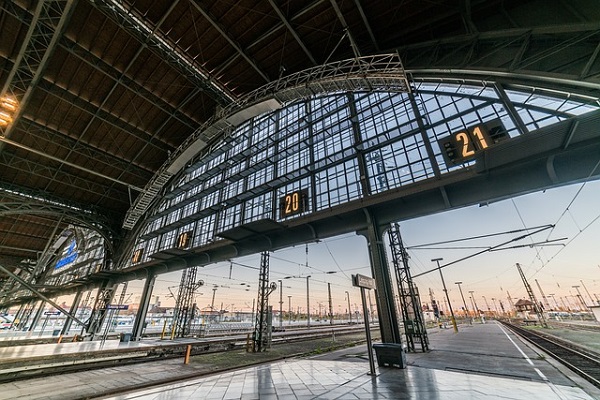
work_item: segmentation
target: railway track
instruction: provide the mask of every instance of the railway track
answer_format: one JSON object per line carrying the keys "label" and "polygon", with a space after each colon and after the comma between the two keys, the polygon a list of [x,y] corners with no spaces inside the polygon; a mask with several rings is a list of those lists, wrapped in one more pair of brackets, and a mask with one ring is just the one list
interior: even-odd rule
{"label": "railway track", "polygon": [[562,328],[571,330],[596,332],[600,333],[600,325],[588,325],[573,323],[552,321],[548,324],[556,328]]}
{"label": "railway track", "polygon": [[512,331],[544,351],[577,374],[590,382],[600,389],[600,356],[572,343],[566,342],[556,338],[546,335],[505,322],[501,322]]}
{"label": "railway track", "polygon": [[[7,361],[0,362],[0,383],[58,374],[62,374],[110,367],[151,362],[166,359],[183,357],[187,350],[188,345],[191,346],[191,356],[244,349],[247,344],[247,335],[239,334],[232,336],[216,337],[178,342],[165,342],[154,346],[130,348],[126,347],[100,352],[85,353],[62,354],[58,357],[53,356],[36,359]],[[311,330],[297,330],[274,333],[272,344],[274,346],[329,337],[333,335],[342,336],[364,332],[364,328],[360,326],[354,327],[321,327]]]}

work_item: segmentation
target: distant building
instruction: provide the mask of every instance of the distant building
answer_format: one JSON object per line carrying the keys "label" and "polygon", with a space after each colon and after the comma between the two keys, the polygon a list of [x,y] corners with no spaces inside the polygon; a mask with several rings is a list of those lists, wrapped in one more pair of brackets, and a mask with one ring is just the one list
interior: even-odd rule
{"label": "distant building", "polygon": [[537,315],[535,314],[534,305],[530,300],[520,299],[515,304],[516,312],[518,317],[525,319],[537,319]]}

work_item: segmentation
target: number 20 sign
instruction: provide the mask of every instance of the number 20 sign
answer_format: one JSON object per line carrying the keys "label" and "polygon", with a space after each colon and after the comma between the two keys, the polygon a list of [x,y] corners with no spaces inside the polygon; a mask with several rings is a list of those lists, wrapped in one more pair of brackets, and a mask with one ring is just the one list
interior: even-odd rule
{"label": "number 20 sign", "polygon": [[308,210],[308,190],[303,189],[286,194],[280,198],[280,218],[284,218],[293,215],[301,213]]}
{"label": "number 20 sign", "polygon": [[448,137],[443,138],[438,141],[444,157],[447,163],[452,164],[459,164],[473,159],[476,154],[499,142],[509,138],[506,130],[499,119],[475,125],[463,130],[453,133]]}

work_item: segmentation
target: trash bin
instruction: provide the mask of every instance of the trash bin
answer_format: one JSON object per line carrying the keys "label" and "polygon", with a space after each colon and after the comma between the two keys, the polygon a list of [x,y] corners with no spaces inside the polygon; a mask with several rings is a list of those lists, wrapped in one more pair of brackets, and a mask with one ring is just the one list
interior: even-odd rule
{"label": "trash bin", "polygon": [[120,342],[125,343],[131,342],[130,341],[132,336],[132,333],[121,333],[120,336]]}
{"label": "trash bin", "polygon": [[377,361],[379,367],[395,367],[403,369],[406,368],[406,356],[402,345],[394,343],[374,343],[372,346],[376,353]]}

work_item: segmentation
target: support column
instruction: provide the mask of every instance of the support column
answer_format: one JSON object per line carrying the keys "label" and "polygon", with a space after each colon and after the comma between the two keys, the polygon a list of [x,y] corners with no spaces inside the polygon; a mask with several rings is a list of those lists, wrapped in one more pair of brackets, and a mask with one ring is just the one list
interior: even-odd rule
{"label": "support column", "polygon": [[383,231],[369,211],[365,209],[368,225],[366,231],[356,232],[367,238],[372,273],[376,283],[376,301],[378,312],[379,325],[381,333],[382,343],[402,343],[399,329],[397,312],[395,302],[391,276],[387,258],[385,245],[383,241]]}
{"label": "support column", "polygon": [[[44,309],[45,303],[44,301],[40,301],[39,307],[36,311],[32,320],[27,330],[28,331],[32,332],[35,328],[41,318]],[[31,313],[27,316],[27,318],[23,320],[24,328],[28,322],[29,317]],[[31,305],[32,310],[36,308],[35,307],[36,303],[34,301]]]}
{"label": "support column", "polygon": [[29,303],[21,303],[18,310],[15,314],[12,325],[15,329],[20,329],[21,327],[20,322],[25,312],[25,309]]}
{"label": "support column", "polygon": [[135,320],[133,327],[132,334],[132,340],[140,340],[142,336],[144,326],[146,317],[151,299],[154,285],[156,280],[156,275],[153,273],[149,273],[149,275],[145,282],[140,302],[140,304]]}
{"label": "support column", "polygon": [[107,312],[108,306],[111,302],[118,285],[108,281],[104,281],[98,291],[93,309],[89,319],[89,323],[87,327],[87,331],[90,340],[94,340],[95,336],[101,333],[101,328],[104,322]]}
{"label": "support column", "polygon": [[[81,288],[80,290],[78,290],[76,294],[72,304],[68,312],[72,315],[76,315],[82,296],[83,292]],[[61,335],[67,335],[71,327],[73,320],[70,316],[66,315],[66,320],[61,331]]]}
{"label": "support column", "polygon": [[264,352],[270,345],[268,331],[268,319],[269,309],[268,300],[269,294],[277,287],[270,287],[269,282],[269,253],[265,251],[261,253],[261,261],[259,273],[259,282],[258,293],[257,312],[253,337],[253,352]]}
{"label": "support column", "polygon": [[388,232],[394,268],[396,276],[398,292],[404,324],[404,328],[408,351],[415,351],[415,338],[419,339],[420,345],[423,352],[429,351],[429,343],[418,290],[412,278],[408,262],[408,255],[402,241],[399,224],[394,223]]}

